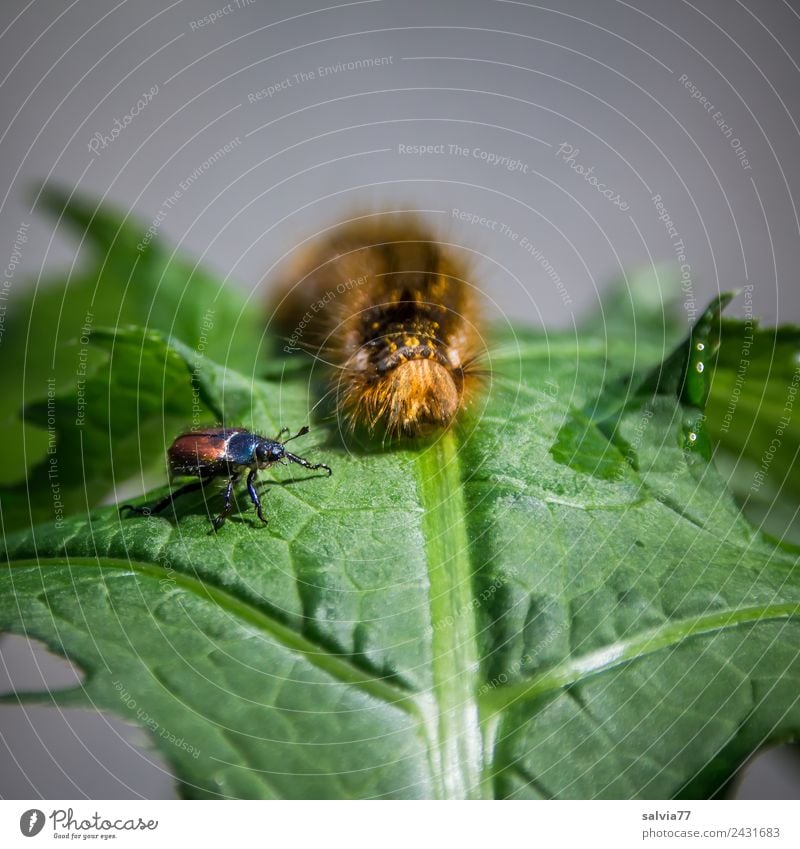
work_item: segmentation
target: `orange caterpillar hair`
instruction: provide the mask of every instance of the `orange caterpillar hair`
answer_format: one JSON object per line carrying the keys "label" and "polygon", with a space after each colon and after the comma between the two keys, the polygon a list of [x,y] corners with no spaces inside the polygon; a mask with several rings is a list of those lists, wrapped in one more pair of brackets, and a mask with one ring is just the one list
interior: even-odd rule
{"label": "orange caterpillar hair", "polygon": [[390,436],[418,436],[450,425],[479,382],[476,360],[482,349],[477,296],[467,280],[467,266],[452,249],[437,242],[419,218],[407,212],[363,217],[340,227],[306,251],[292,267],[280,287],[272,315],[278,327],[289,339],[286,351],[303,346],[331,366],[331,388],[337,397],[337,407],[351,428],[361,423],[371,430],[381,429]]}

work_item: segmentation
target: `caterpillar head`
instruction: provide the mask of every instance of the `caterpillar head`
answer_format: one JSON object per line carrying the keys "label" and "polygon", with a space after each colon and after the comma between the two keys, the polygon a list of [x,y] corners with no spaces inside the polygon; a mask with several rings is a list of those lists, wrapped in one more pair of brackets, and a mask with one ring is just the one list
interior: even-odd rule
{"label": "caterpillar head", "polygon": [[465,394],[465,383],[469,378],[462,369],[449,367],[434,359],[409,359],[374,379],[365,381],[360,373],[355,374],[346,387],[340,399],[340,407],[349,423],[366,422],[371,430],[385,431],[389,436],[421,436],[450,425],[463,405]]}

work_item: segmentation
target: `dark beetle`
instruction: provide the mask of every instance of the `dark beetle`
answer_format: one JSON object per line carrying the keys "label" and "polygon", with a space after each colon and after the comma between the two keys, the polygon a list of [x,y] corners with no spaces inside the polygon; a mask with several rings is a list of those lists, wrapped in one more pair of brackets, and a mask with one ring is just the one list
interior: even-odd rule
{"label": "dark beetle", "polygon": [[228,477],[224,498],[224,510],[212,520],[213,530],[218,530],[232,510],[231,500],[233,488],[245,470],[249,469],[246,481],[249,495],[260,520],[266,524],[255,485],[258,470],[279,462],[290,461],[312,470],[325,469],[330,477],[332,470],[323,463],[312,464],[286,450],[285,443],[307,433],[309,428],[305,425],[294,436],[281,442],[281,437],[290,431],[284,427],[275,439],[268,439],[241,428],[217,428],[183,434],[177,437],[168,450],[168,457],[170,476],[186,476],[199,477],[198,481],[188,483],[163,498],[150,507],[123,505],[120,510],[130,510],[139,515],[152,515],[161,513],[179,496],[199,489],[214,478]]}

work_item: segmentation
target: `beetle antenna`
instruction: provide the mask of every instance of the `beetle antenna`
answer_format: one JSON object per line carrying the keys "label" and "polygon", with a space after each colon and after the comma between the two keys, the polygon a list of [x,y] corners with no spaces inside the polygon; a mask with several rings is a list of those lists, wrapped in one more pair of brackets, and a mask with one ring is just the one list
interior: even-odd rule
{"label": "beetle antenna", "polygon": [[330,477],[332,475],[332,471],[330,467],[323,463],[311,464],[305,459],[286,451],[285,458],[310,470],[325,469]]}
{"label": "beetle antenna", "polygon": [[[290,437],[283,441],[284,446],[288,441],[290,441],[306,434],[310,431],[308,426],[303,426],[295,435]],[[284,430],[288,433],[288,428]],[[281,433],[285,432],[282,429]]]}

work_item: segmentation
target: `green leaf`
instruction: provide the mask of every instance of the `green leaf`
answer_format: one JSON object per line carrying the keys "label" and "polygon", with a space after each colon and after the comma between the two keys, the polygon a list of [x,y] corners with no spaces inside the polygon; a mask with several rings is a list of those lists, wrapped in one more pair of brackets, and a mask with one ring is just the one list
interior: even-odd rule
{"label": "green leaf", "polygon": [[[612,439],[584,414],[608,376],[608,349],[601,338],[519,332],[494,341],[491,384],[459,427],[431,441],[386,447],[341,440],[335,421],[313,421],[301,454],[331,464],[333,478],[295,473],[293,466],[265,473],[262,493],[269,526],[262,528],[241,493],[236,512],[217,535],[208,532],[220,498],[213,488],[181,500],[162,517],[121,518],[112,506],[19,533],[6,541],[9,565],[0,572],[0,627],[43,640],[85,670],[84,686],[39,697],[66,705],[95,705],[141,723],[176,771],[184,795],[194,797],[602,797],[659,798],[714,795],[758,745],[797,736],[800,729],[800,577],[796,558],[758,535],[741,515],[712,464],[685,439],[685,409],[675,394],[651,393],[617,415]],[[169,357],[185,358],[184,372],[159,369],[165,397],[185,386],[187,365],[205,402],[228,424],[243,424],[268,435],[306,423],[317,400],[300,369],[261,382],[206,361],[197,369],[185,348],[171,344]],[[164,358],[165,340],[139,335],[142,361]]]}

